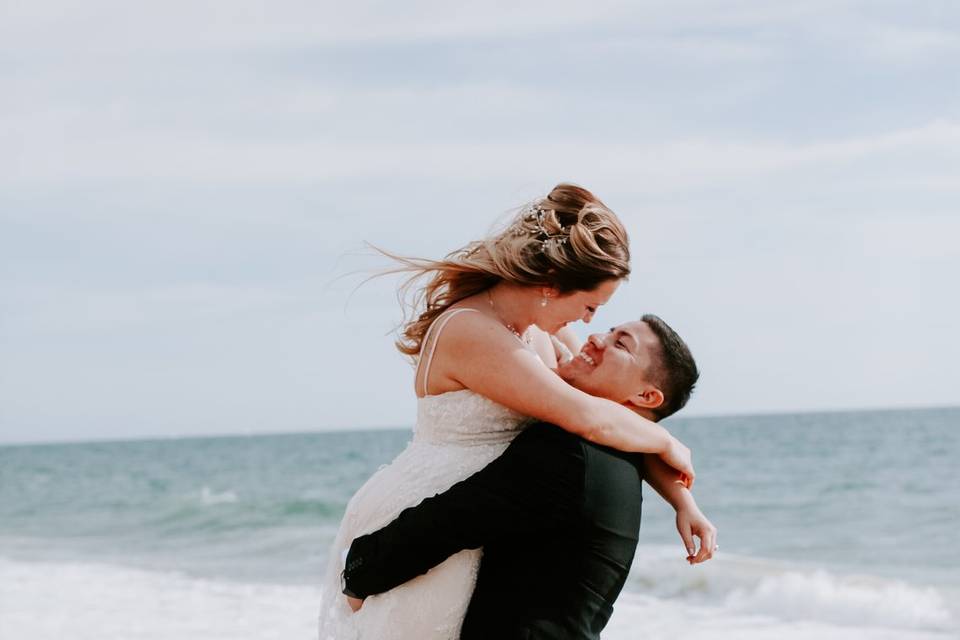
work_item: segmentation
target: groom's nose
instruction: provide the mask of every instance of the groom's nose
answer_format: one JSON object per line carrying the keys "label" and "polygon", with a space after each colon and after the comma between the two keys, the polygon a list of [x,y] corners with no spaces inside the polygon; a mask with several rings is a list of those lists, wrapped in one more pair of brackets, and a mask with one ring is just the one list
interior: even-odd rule
{"label": "groom's nose", "polygon": [[588,340],[592,345],[596,349],[601,350],[605,348],[605,334],[600,334],[594,333],[589,336]]}

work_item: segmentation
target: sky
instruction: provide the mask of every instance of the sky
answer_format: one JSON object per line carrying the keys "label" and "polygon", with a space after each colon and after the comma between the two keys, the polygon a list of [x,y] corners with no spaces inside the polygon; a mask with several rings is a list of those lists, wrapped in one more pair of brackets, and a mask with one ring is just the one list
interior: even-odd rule
{"label": "sky", "polygon": [[953,2],[745,1],[448,3],[251,1],[69,2],[8,0],[0,12],[0,443],[289,432],[409,426],[416,420],[411,367],[391,345],[401,316],[394,278],[364,279],[389,266],[366,243],[407,255],[437,258],[483,235],[517,207],[567,180],[590,188],[621,217],[631,234],[634,274],[580,336],[650,312],[659,314],[689,342],[703,375],[686,415],[704,415],[958,405],[960,245],[960,5]]}

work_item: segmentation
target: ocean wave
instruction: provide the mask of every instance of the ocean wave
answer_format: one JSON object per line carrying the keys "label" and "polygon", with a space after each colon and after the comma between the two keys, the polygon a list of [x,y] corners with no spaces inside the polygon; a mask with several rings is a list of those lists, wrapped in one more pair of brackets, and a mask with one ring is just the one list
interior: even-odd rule
{"label": "ocean wave", "polygon": [[207,505],[230,504],[235,503],[239,500],[236,493],[232,491],[217,492],[204,485],[201,491],[199,498],[202,504]]}
{"label": "ocean wave", "polygon": [[231,582],[193,578],[171,572],[158,572],[101,564],[71,563],[32,563],[0,559],[0,618],[3,622],[3,637],[38,640],[123,638],[127,640],[155,640],[181,638],[202,638],[206,640],[285,640],[314,638],[320,590],[312,587]]}
{"label": "ocean wave", "polygon": [[684,603],[715,608],[734,614],[761,615],[784,621],[818,623],[840,626],[863,626],[866,622],[877,627],[918,630],[957,630],[956,612],[950,607],[957,594],[952,589],[948,598],[942,590],[932,586],[909,584],[903,581],[868,575],[845,575],[828,571],[820,567],[808,567],[776,560],[722,553],[707,563],[690,567],[682,558],[682,551],[668,546],[640,545],[627,587],[632,593],[652,596],[663,602]]}
{"label": "ocean wave", "polygon": [[727,596],[725,606],[734,611],[768,614],[786,620],[813,620],[842,625],[862,626],[865,620],[874,626],[907,629],[948,629],[955,623],[943,597],[937,589],[930,587],[922,588],[908,585],[902,582],[884,580],[873,577],[840,577],[823,570],[802,573],[790,572],[765,578],[751,588],[737,589]]}
{"label": "ocean wave", "polygon": [[[320,604],[319,587],[269,584],[196,578],[173,572],[144,570],[105,564],[70,562],[26,562],[0,558],[0,618],[4,624],[4,637],[55,640],[68,636],[75,640],[101,640],[108,637],[129,640],[158,640],[180,638],[202,638],[206,640],[309,640],[316,636],[316,617]],[[650,640],[682,638],[689,640],[831,640],[945,640],[954,636],[950,631],[881,628],[874,615],[857,625],[847,618],[841,626],[825,620],[784,621],[774,616],[742,611],[733,606],[710,606],[625,592],[618,602],[611,622],[603,636],[605,640],[624,640],[640,637]],[[747,609],[758,609],[753,602]]]}
{"label": "ocean wave", "polygon": [[775,616],[737,611],[721,606],[708,606],[687,601],[665,600],[626,592],[617,602],[614,613],[603,635],[604,640],[643,638],[647,640],[737,640],[821,640],[954,640],[957,630],[939,630],[888,628],[876,626],[872,620],[862,620],[860,625],[850,624],[841,625],[819,620],[800,620],[788,621]]}
{"label": "ocean wave", "polygon": [[[239,533],[246,531],[259,534],[266,529],[281,531],[288,528],[319,527],[338,521],[342,506],[321,500],[298,497],[288,497],[273,500],[262,497],[247,497],[231,490],[217,491],[205,486],[201,490],[183,494],[175,499],[157,503],[152,510],[140,512],[139,525],[145,535],[161,540],[173,537],[196,541],[201,546],[206,535],[227,532]],[[109,535],[111,531],[110,523],[104,522],[104,533]],[[130,522],[137,523],[136,514],[131,514]]]}

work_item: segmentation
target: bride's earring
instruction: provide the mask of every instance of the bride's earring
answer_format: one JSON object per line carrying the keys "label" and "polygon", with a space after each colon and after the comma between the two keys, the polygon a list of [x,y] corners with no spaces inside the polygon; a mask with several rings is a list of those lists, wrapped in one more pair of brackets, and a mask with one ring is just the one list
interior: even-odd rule
{"label": "bride's earring", "polygon": [[546,296],[542,296],[541,303],[541,307],[546,307],[548,302],[548,300]]}

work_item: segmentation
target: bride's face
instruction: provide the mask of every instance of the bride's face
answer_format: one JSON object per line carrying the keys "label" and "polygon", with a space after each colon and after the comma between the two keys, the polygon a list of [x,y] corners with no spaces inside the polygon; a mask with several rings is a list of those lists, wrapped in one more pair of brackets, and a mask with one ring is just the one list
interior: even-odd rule
{"label": "bride's face", "polygon": [[586,323],[590,322],[598,307],[606,303],[616,291],[620,284],[620,280],[612,280],[605,281],[592,291],[576,291],[566,294],[558,294],[553,290],[548,290],[547,305],[537,307],[537,317],[534,322],[539,328],[549,333],[555,333],[571,322],[581,320]]}

